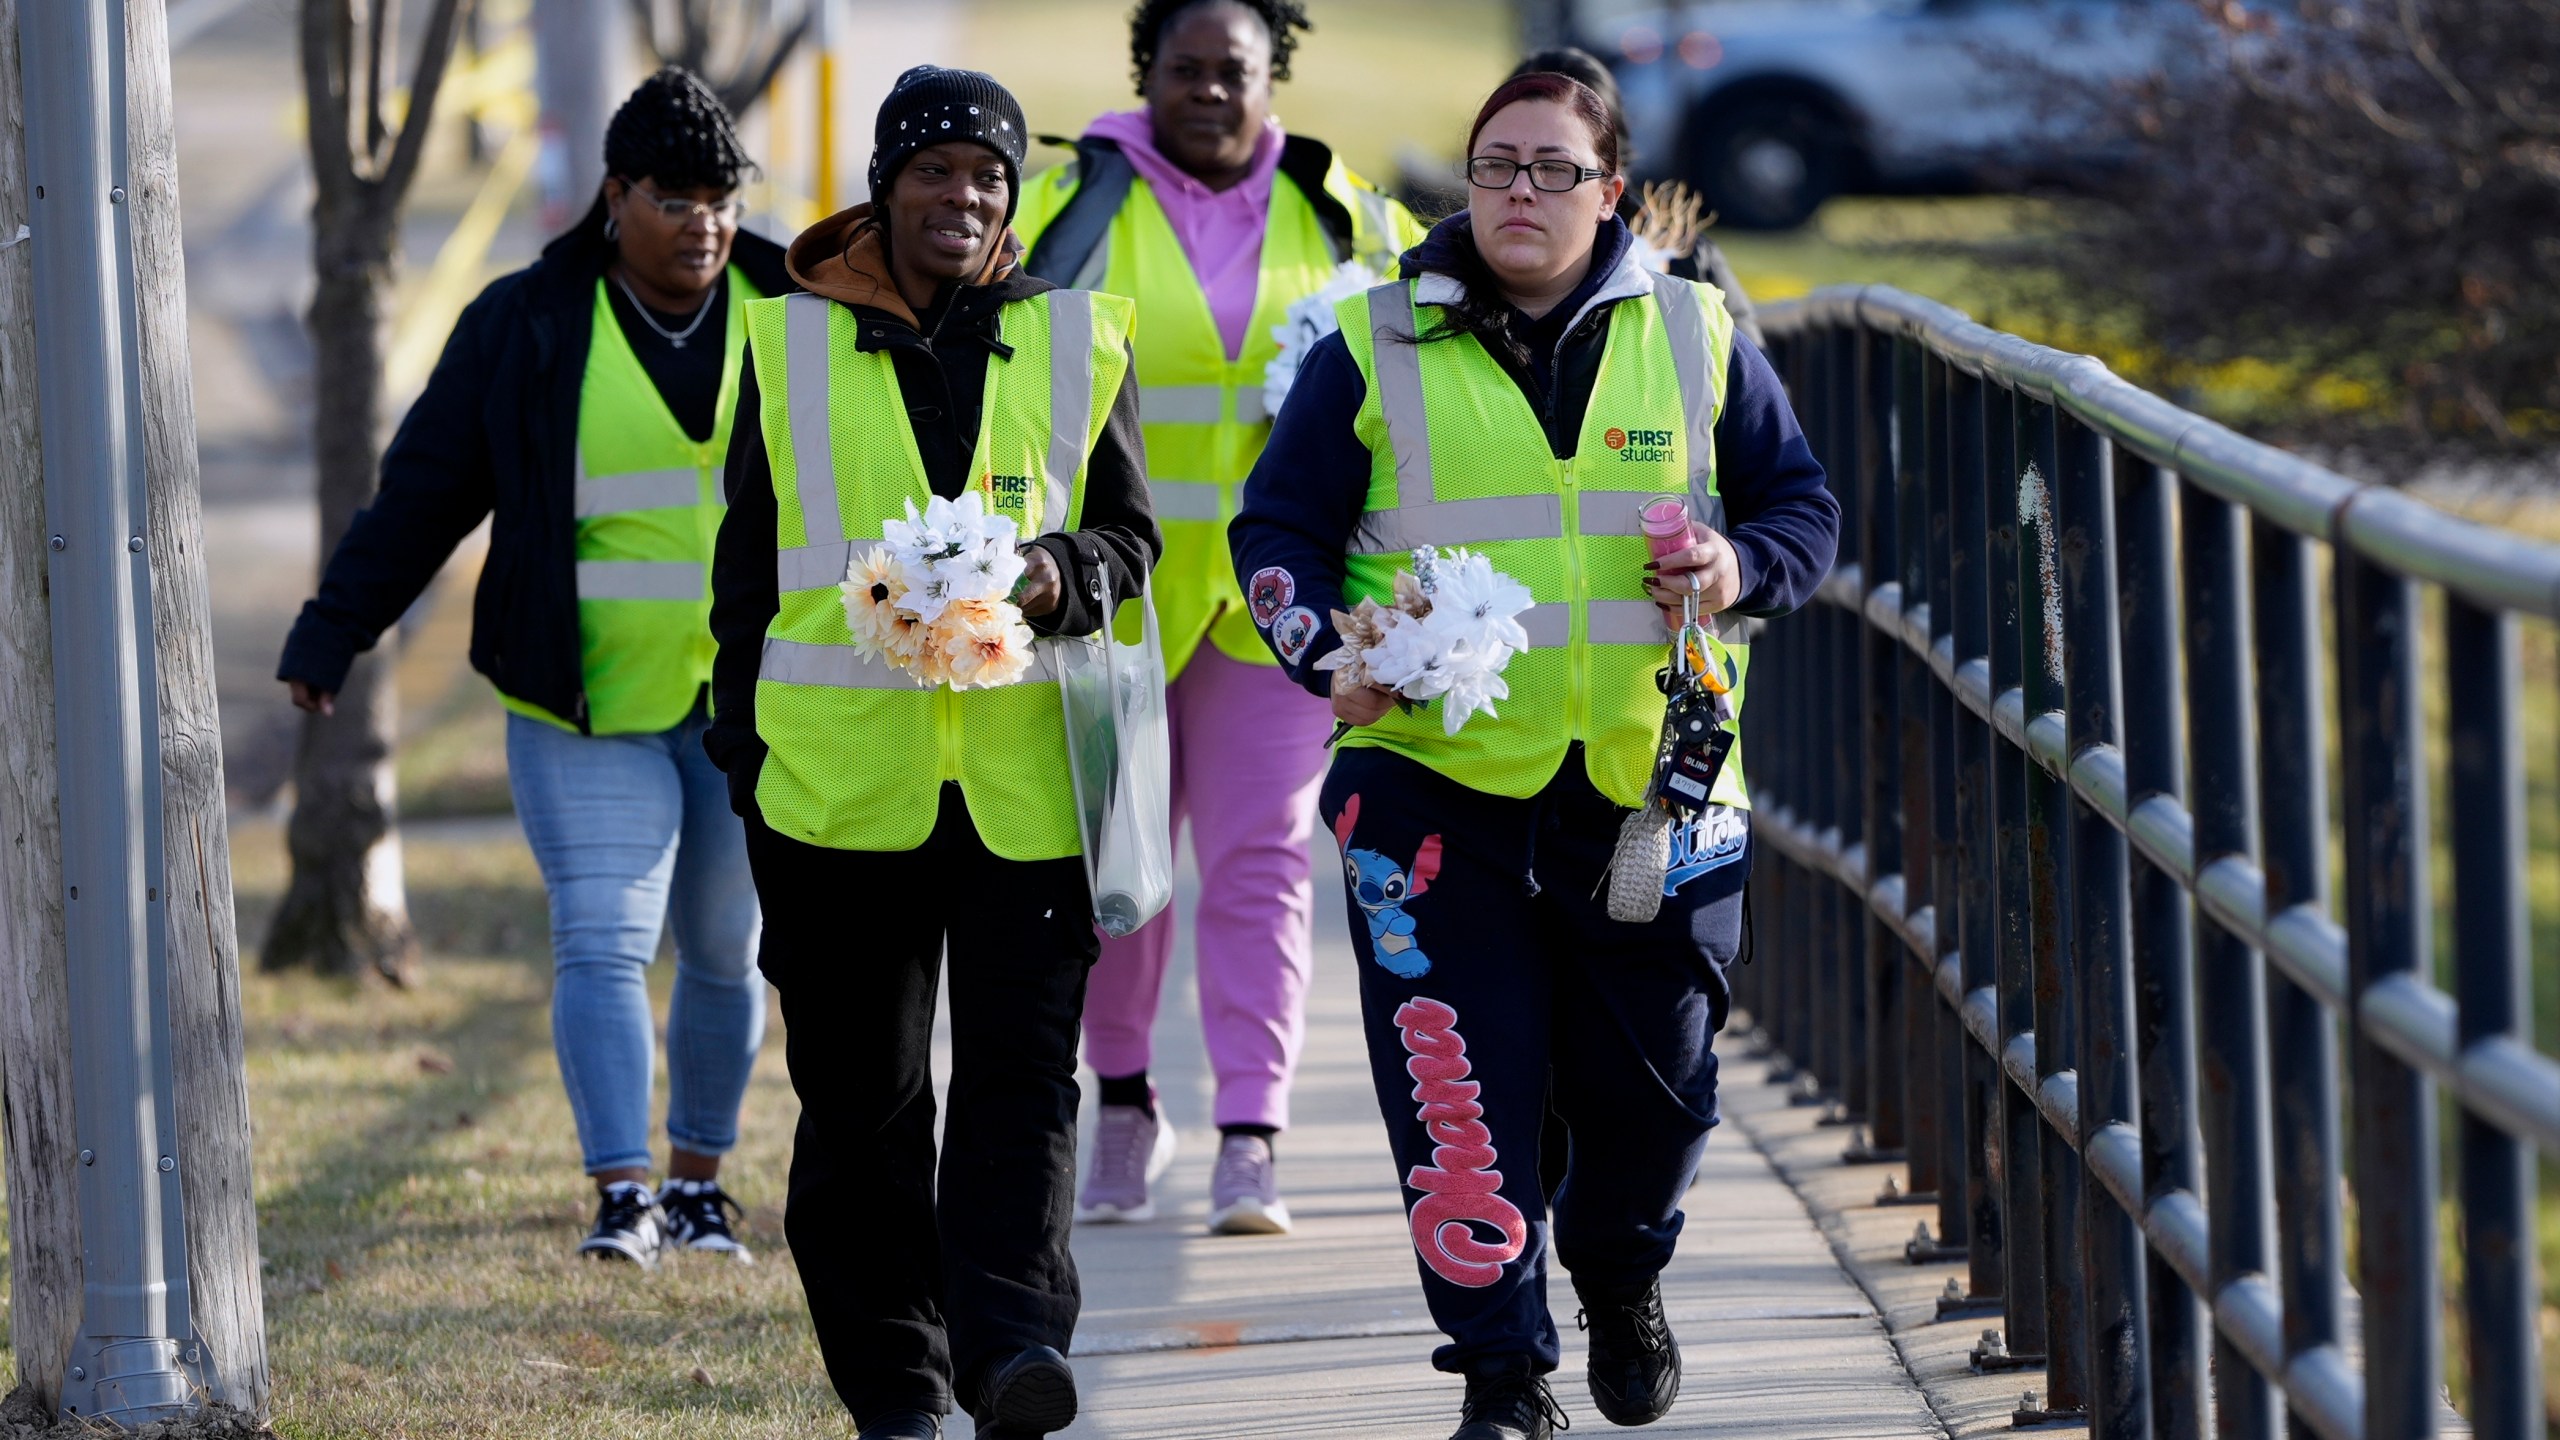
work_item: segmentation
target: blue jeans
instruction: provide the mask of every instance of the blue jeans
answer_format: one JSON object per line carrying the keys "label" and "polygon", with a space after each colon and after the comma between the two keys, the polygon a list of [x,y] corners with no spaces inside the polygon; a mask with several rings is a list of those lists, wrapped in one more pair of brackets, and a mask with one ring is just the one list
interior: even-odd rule
{"label": "blue jeans", "polygon": [[707,714],[699,705],[685,723],[656,734],[588,737],[511,713],[506,750],[515,806],[548,891],[556,969],[552,1016],[555,1048],[589,1173],[649,1166],[655,1028],[644,974],[671,922],[678,960],[666,1034],[671,1083],[666,1131],[672,1144],[700,1155],[721,1156],[736,1144],[739,1109],[766,1022],[765,986],[755,964],[761,924],[740,821],[730,810],[725,779],[701,749]]}

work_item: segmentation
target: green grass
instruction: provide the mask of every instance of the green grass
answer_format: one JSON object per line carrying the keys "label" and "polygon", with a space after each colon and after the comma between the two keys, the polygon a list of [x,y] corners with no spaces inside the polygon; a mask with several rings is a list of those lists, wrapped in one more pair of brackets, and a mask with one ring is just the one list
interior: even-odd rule
{"label": "green grass", "polygon": [[[278,1434],[288,1440],[352,1437],[614,1437],[724,1440],[840,1433],[846,1426],[819,1364],[781,1232],[780,1207],[796,1105],[784,1077],[778,1018],[751,1087],[728,1183],[748,1206],[743,1229],[761,1257],[752,1268],[680,1256],[652,1275],[580,1261],[571,1252],[593,1208],[548,1038],[549,965],[543,896],[530,857],[504,823],[411,830],[405,843],[414,915],[431,954],[418,987],[400,992],[300,976],[250,975],[243,988]],[[244,934],[257,935],[284,879],[280,837],[271,825],[242,825],[233,836]],[[652,986],[663,1008],[669,965],[659,964]]]}

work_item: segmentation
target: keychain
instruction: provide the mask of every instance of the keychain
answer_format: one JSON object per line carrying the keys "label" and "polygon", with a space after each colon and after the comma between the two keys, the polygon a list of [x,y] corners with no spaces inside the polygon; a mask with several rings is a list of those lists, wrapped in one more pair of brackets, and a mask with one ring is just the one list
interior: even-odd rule
{"label": "keychain", "polygon": [[1608,876],[1608,912],[1613,920],[1644,924],[1659,915],[1670,858],[1670,835],[1674,824],[1694,819],[1707,806],[1735,737],[1727,726],[1733,715],[1730,682],[1720,669],[1694,593],[1683,598],[1684,621],[1673,642],[1669,665],[1657,673],[1657,683],[1666,695],[1666,711],[1654,769],[1639,807],[1625,819]]}

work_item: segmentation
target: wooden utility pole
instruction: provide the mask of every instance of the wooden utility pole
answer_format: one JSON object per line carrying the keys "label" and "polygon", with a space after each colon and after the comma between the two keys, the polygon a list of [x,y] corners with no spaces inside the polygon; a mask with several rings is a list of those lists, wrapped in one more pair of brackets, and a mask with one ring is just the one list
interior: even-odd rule
{"label": "wooden utility pole", "polygon": [[[391,124],[398,73],[395,0],[300,0],[300,45],[316,196],[313,231],[315,293],[309,320],[315,351],[315,450],[323,564],[375,492],[381,451],[382,305],[397,260],[399,215],[420,164],[467,0],[436,0],[422,33],[405,114]],[[267,969],[306,967],[334,974],[373,974],[405,984],[417,950],[402,883],[391,760],[395,699],[386,647],[358,660],[335,698],[334,713],[306,715],[295,765],[296,804],[287,830],[292,876],[261,957]]]}
{"label": "wooden utility pole", "polygon": [[[151,670],[156,675],[157,817],[158,860],[144,911],[158,932],[166,1012],[169,1132],[157,1136],[181,1196],[184,1273],[167,1277],[186,1302],[178,1365],[208,1381],[214,1398],[263,1415],[269,1392],[250,1160],[234,922],[187,337],[170,74],[164,0],[124,0],[124,198],[131,249],[132,304],[146,513],[136,517],[148,570]],[[0,388],[0,604],[15,619],[0,632],[0,1040],[11,1236],[11,1329],[20,1382],[50,1410],[87,1402],[102,1374],[65,1378],[84,1348],[83,1183],[101,1172],[81,1163],[83,1131],[74,1108],[75,1043],[56,738],[56,666],[50,615],[55,596],[38,388],[39,348],[32,229],[46,214],[29,184],[18,0],[0,0]]]}

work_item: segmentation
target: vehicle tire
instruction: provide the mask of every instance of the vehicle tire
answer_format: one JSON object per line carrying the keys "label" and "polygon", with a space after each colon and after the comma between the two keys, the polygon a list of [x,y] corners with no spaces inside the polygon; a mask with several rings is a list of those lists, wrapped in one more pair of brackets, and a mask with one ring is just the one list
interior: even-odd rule
{"label": "vehicle tire", "polygon": [[1709,206],[1724,223],[1747,229],[1790,229],[1805,223],[1824,201],[1840,191],[1850,170],[1852,149],[1845,125],[1829,106],[1807,96],[1776,94],[1734,99],[1697,117],[1689,165]]}
{"label": "vehicle tire", "polygon": [[1663,882],[1669,867],[1672,817],[1661,805],[1650,803],[1626,815],[1609,870],[1606,909],[1611,919],[1623,923],[1648,923],[1658,916],[1663,900]]}

